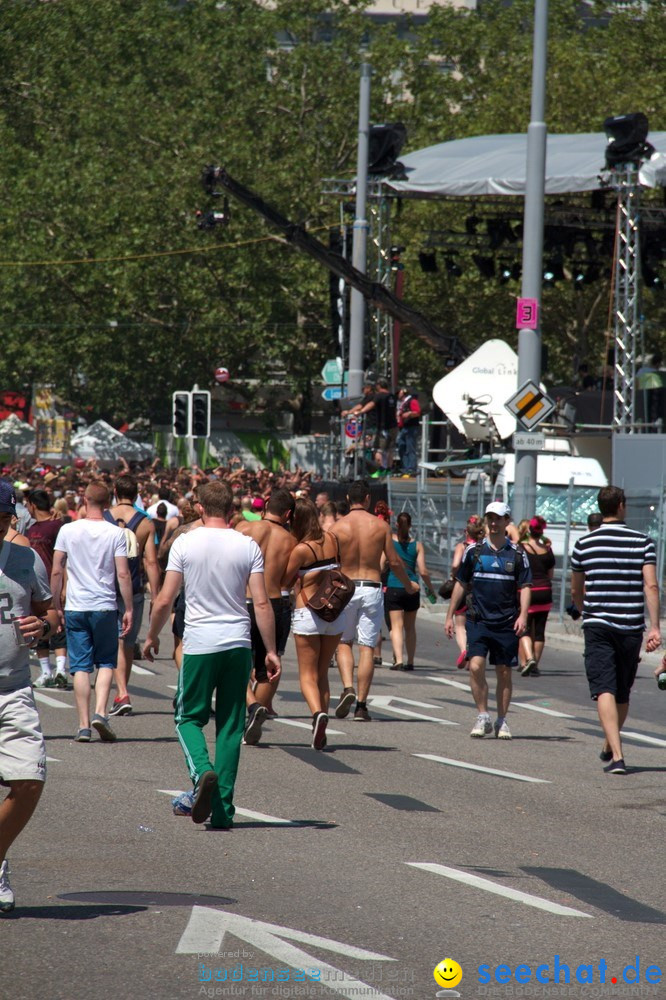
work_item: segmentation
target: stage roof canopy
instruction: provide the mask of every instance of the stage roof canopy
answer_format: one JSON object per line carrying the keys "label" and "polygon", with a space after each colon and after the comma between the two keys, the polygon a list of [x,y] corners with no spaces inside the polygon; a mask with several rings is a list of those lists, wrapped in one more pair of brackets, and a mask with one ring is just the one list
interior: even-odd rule
{"label": "stage roof canopy", "polygon": [[[448,196],[525,195],[527,134],[508,134],[471,137],[438,144],[399,157],[407,174],[407,179],[386,181],[391,189],[409,196],[422,198]],[[596,190],[608,186],[608,173],[603,162],[607,141],[605,133],[548,134],[547,143],[545,194],[552,195]],[[666,132],[648,133],[648,140],[657,152],[641,167],[639,178],[642,185],[649,187],[666,186]]]}

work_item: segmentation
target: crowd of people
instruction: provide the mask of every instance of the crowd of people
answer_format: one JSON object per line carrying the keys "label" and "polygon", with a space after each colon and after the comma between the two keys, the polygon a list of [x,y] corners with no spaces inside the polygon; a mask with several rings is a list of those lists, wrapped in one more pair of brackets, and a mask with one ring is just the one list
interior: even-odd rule
{"label": "crowd of people", "polygon": [[[312,718],[311,748],[325,750],[330,709],[330,669],[337,666],[342,689],[333,710],[336,717],[371,723],[368,699],[381,654],[382,627],[389,627],[394,670],[414,670],[417,613],[423,596],[435,599],[422,543],[413,537],[410,515],[403,511],[396,519],[381,500],[371,512],[370,486],[363,479],[349,484],[346,500],[335,503],[303,473],[247,473],[237,461],[213,470],[145,468],[110,474],[91,462],[67,469],[9,467],[0,481],[0,647],[0,782],[10,789],[0,808],[0,913],[14,908],[6,854],[37,806],[45,777],[45,746],[32,689],[29,650],[36,651],[40,673],[33,686],[67,688],[71,677],[78,716],[77,743],[117,740],[111,718],[132,715],[130,684],[133,660],[137,654],[151,661],[159,653],[162,631],[170,619],[178,681],[174,705],[175,724],[192,787],[172,801],[174,812],[224,830],[234,825],[233,793],[242,745],[260,743],[264,721],[277,714],[274,702],[289,634],[294,636],[300,688]],[[495,500],[467,521],[466,536],[454,553],[446,633],[459,641],[458,667],[467,666],[477,715],[470,736],[511,740],[507,719],[512,690],[512,669],[538,677],[551,594],[554,557],[540,516],[514,527],[508,505]],[[623,493],[609,486],[598,494],[602,525],[578,542],[574,550],[572,595],[585,620],[586,671],[605,737],[601,755],[610,773],[626,773],[620,738],[642,641],[644,602],[650,619],[647,649],[660,645],[654,544],[625,526]],[[497,670],[497,720],[489,718],[486,660]],[[211,761],[204,733],[214,698],[215,754]],[[147,594],[151,606],[144,646],[138,643]]]}

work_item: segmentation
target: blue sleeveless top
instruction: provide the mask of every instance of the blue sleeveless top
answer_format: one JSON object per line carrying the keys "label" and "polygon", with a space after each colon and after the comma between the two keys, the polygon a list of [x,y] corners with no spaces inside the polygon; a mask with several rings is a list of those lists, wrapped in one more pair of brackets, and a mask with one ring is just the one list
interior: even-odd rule
{"label": "blue sleeveless top", "polygon": [[[417,545],[416,541],[411,541],[406,544],[394,539],[395,548],[403,563],[409,579],[418,583],[418,577],[416,571],[417,549]],[[387,579],[387,587],[396,588],[403,588],[403,585],[391,570]]]}

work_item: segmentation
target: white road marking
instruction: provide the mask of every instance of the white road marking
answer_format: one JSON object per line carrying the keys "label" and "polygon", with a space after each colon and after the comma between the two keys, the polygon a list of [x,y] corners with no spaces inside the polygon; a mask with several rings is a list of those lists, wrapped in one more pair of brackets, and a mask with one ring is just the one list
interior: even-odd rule
{"label": "white road marking", "polygon": [[407,704],[415,705],[430,708],[436,711],[440,708],[432,704],[413,701],[406,699],[396,698],[389,696],[377,696],[371,695],[367,697],[372,708],[385,712],[435,723],[447,726],[456,726],[460,724],[448,720],[440,719],[427,715],[400,708],[391,704],[392,701],[401,701]]}
{"label": "white road marking", "polygon": [[622,739],[628,739],[648,743],[648,744],[662,747],[666,747],[666,740],[664,740],[635,732],[622,730],[621,735]]}
{"label": "white road marking", "polygon": [[155,671],[149,669],[141,666],[134,662],[133,661],[132,668],[132,672],[140,675],[144,675],[155,676]]}
{"label": "white road marking", "polygon": [[[304,729],[308,731],[312,734],[312,723],[306,723],[294,720],[283,718],[267,718],[264,724],[275,723]],[[329,726],[326,731],[327,735],[348,735],[342,731],[337,731]]]}
{"label": "white road marking", "polygon": [[425,679],[427,679],[442,684],[453,687],[460,690],[468,692],[471,690],[469,684],[465,684],[461,682],[452,680],[446,678],[430,676]]}
{"label": "white road marking", "polygon": [[504,778],[532,783],[551,783],[549,780],[536,778],[516,773],[478,765],[466,762],[430,754],[413,753],[412,756],[445,764],[451,766],[484,773]]}
{"label": "white road marking", "polygon": [[35,700],[48,706],[66,709],[71,709],[75,707],[72,704],[63,702],[44,694],[40,691],[33,689],[33,693]]}
{"label": "white road marking", "polygon": [[406,862],[409,866],[446,877],[469,886],[487,891],[541,910],[562,916],[592,918],[591,914],[555,903],[543,898],[505,886],[477,875],[439,864]]}
{"label": "white road marking", "polygon": [[[322,981],[331,990],[346,997],[372,992],[373,1000],[394,1000],[387,995],[371,988],[367,984],[313,956],[290,942],[297,942],[357,960],[378,962],[395,961],[391,958],[350,945],[297,930],[252,919],[223,910],[194,906],[187,925],[176,949],[177,954],[219,954],[227,932],[277,960],[281,965],[302,970],[319,969]],[[213,961],[199,963],[200,982],[211,981]]]}
{"label": "white road marking", "polygon": [[54,758],[47,756],[46,759],[47,763],[60,762],[61,762],[61,760],[56,758]]}
{"label": "white road marking", "polygon": [[[236,806],[235,811],[237,815],[241,815],[249,819],[253,819],[261,822],[273,825],[292,826],[299,826],[299,822],[269,815],[246,809]],[[173,790],[157,789],[158,792],[174,797],[183,794],[184,789]]]}
{"label": "white road marking", "polygon": [[539,706],[531,704],[511,701],[511,708],[520,708],[529,710],[557,718],[571,719],[575,719],[575,716]]}

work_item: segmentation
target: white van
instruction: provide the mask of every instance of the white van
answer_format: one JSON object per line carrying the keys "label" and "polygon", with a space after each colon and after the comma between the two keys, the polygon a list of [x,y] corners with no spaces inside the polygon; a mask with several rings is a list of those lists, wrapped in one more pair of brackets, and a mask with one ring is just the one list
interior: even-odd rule
{"label": "white van", "polygon": [[[568,500],[569,482],[573,479],[573,499],[571,511],[569,542],[569,553],[578,538],[587,532],[587,515],[598,512],[597,495],[600,488],[609,483],[601,465],[596,459],[555,453],[540,453],[537,457],[537,480],[535,509],[529,515],[540,514],[547,522],[546,536],[552,541],[554,555],[563,556]],[[502,464],[494,484],[493,495],[495,499],[501,499],[513,508],[513,491],[515,479],[515,454],[494,456]]]}

